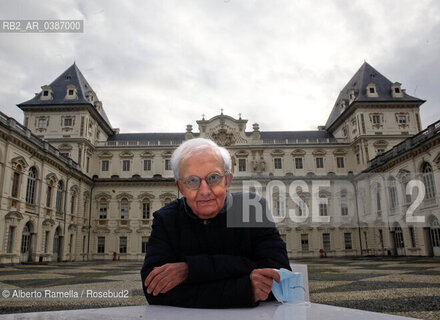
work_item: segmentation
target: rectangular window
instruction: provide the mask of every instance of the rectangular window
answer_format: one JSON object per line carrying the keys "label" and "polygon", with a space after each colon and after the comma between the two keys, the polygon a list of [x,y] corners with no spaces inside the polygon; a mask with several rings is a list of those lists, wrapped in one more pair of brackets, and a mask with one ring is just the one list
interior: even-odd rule
{"label": "rectangular window", "polygon": [[319,210],[320,216],[327,216],[328,214],[327,207],[327,203],[320,203],[319,206]]}
{"label": "rectangular window", "polygon": [[344,237],[345,249],[347,250],[351,250],[352,248],[352,237],[351,233],[344,233]]}
{"label": "rectangular window", "polygon": [[281,160],[283,159],[279,158],[275,158],[274,161],[274,168],[277,169],[282,169],[282,162]]}
{"label": "rectangular window", "polygon": [[107,203],[104,199],[103,201],[100,201],[99,210],[99,219],[106,219],[107,217]]}
{"label": "rectangular window", "polygon": [[90,172],[89,171],[90,158],[88,157],[86,157],[86,172]]}
{"label": "rectangular window", "polygon": [[101,163],[101,171],[105,172],[108,171],[109,171],[109,160],[102,160]]}
{"label": "rectangular window", "polygon": [[46,203],[46,207],[50,207],[51,205],[51,201],[52,187],[49,185],[47,188],[47,194]]}
{"label": "rectangular window", "polygon": [[18,172],[14,172],[13,175],[13,182],[12,187],[11,196],[15,198],[18,198],[19,185],[20,175]]}
{"label": "rectangular window", "polygon": [[414,227],[410,227],[409,230],[410,232],[411,244],[414,249],[416,246],[416,242],[415,231]]}
{"label": "rectangular window", "polygon": [[68,95],[72,96],[73,94],[74,96],[74,90],[73,89],[69,89],[68,91]]}
{"label": "rectangular window", "polygon": [[360,164],[360,155],[358,152],[356,155],[357,164]]}
{"label": "rectangular window", "polygon": [[246,171],[246,159],[239,159],[238,166],[239,164],[239,172],[243,172]]}
{"label": "rectangular window", "polygon": [[124,219],[128,219],[128,215],[129,207],[128,201],[122,201],[121,204],[120,218],[124,220]]}
{"label": "rectangular window", "polygon": [[326,251],[330,251],[331,249],[330,238],[330,234],[328,233],[323,233],[322,237],[323,241],[323,249]]}
{"label": "rectangular window", "polygon": [[43,96],[45,96],[45,97],[49,95],[49,91],[45,90],[43,92]]}
{"label": "rectangular window", "polygon": [[151,159],[146,159],[148,160],[144,160],[144,171],[151,171]]}
{"label": "rectangular window", "polygon": [[308,251],[309,251],[309,245],[308,234],[301,234],[301,250],[305,252]]}
{"label": "rectangular window", "polygon": [[70,255],[72,253],[73,245],[73,234],[70,234],[69,245],[69,251]]}
{"label": "rectangular window", "polygon": [[67,127],[71,127],[73,124],[73,119],[71,118],[65,118],[64,121],[64,126]]}
{"label": "rectangular window", "polygon": [[104,253],[105,251],[105,237],[98,237],[97,252],[98,253]]}
{"label": "rectangular window", "polygon": [[120,237],[119,248],[119,253],[127,253],[127,237]]}
{"label": "rectangular window", "polygon": [[372,123],[375,124],[380,124],[381,122],[380,115],[373,115],[372,118]]}
{"label": "rectangular window", "polygon": [[296,169],[302,169],[303,167],[303,159],[301,158],[295,158],[295,165]]}
{"label": "rectangular window", "polygon": [[171,162],[170,159],[166,159],[165,162],[165,170],[172,170],[171,166]]}
{"label": "rectangular window", "polygon": [[44,253],[48,253],[48,248],[50,236],[50,231],[46,231],[45,234],[44,252]]}
{"label": "rectangular window", "polygon": [[344,158],[342,157],[338,157],[336,158],[337,162],[337,168],[344,168]]}
{"label": "rectangular window", "polygon": [[407,117],[404,115],[399,115],[398,118],[398,123],[401,124],[406,124],[407,122]]}
{"label": "rectangular window", "polygon": [[341,200],[341,215],[344,216],[348,216],[348,206],[347,199],[346,197],[342,197]]}
{"label": "rectangular window", "polygon": [[14,236],[15,227],[10,226],[9,229],[8,239],[7,246],[7,253],[12,253],[13,248]]}
{"label": "rectangular window", "polygon": [[375,89],[372,87],[370,87],[369,90],[370,93],[375,93]]}
{"label": "rectangular window", "polygon": [[71,197],[71,211],[70,209],[71,214],[74,214],[75,206],[76,197],[73,195]]}
{"label": "rectangular window", "polygon": [[322,168],[324,167],[323,162],[323,158],[321,157],[317,158],[316,159],[316,168]]}
{"label": "rectangular window", "polygon": [[38,128],[42,129],[47,127],[47,120],[45,118],[41,118],[39,119],[38,120]]}
{"label": "rectangular window", "polygon": [[123,171],[130,171],[130,160],[123,160]]}
{"label": "rectangular window", "polygon": [[148,237],[142,237],[142,253],[146,253],[148,244]]}
{"label": "rectangular window", "polygon": [[150,219],[150,203],[148,202],[144,202],[142,205],[143,219]]}

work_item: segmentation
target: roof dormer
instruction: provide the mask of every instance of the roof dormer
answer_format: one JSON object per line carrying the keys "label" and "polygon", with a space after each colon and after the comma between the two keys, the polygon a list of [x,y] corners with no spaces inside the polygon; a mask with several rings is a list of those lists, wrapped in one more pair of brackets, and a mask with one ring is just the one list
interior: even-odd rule
{"label": "roof dormer", "polygon": [[345,111],[346,107],[346,102],[345,100],[341,100],[339,104],[340,106],[340,111],[341,113]]}
{"label": "roof dormer", "polygon": [[74,85],[72,84],[70,84],[66,86],[66,93],[65,100],[73,100],[77,99],[77,87]]}
{"label": "roof dormer", "polygon": [[373,98],[378,97],[379,97],[377,90],[376,85],[374,82],[370,82],[367,86],[366,89],[367,97]]}
{"label": "roof dormer", "polygon": [[402,98],[403,96],[403,90],[401,88],[401,83],[397,82],[396,82],[391,85],[391,94],[393,98]]}
{"label": "roof dormer", "polygon": [[90,91],[89,90],[88,95],[87,97],[89,102],[93,104],[94,104],[94,103],[96,100],[96,95],[94,91]]}
{"label": "roof dormer", "polygon": [[40,100],[52,100],[53,98],[53,91],[51,87],[47,85],[45,85],[40,88],[42,88],[42,92],[40,98]]}
{"label": "roof dormer", "polygon": [[348,93],[349,97],[349,104],[350,104],[354,101],[356,97],[356,93],[355,89],[350,89]]}

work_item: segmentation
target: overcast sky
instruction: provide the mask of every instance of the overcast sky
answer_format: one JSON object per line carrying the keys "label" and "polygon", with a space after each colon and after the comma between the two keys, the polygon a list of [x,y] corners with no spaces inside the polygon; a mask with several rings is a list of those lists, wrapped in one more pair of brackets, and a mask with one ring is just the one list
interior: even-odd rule
{"label": "overcast sky", "polygon": [[261,1],[227,0],[67,1],[1,1],[0,6],[0,19],[84,19],[84,32],[77,34],[0,33],[0,110],[22,122],[23,114],[15,105],[32,98],[42,85],[49,84],[75,61],[103,104],[112,126],[124,132],[184,132],[187,124],[192,124],[198,133],[197,121],[205,114],[206,120],[218,114],[223,107],[224,114],[237,118],[239,113],[248,121],[247,130],[252,131],[252,123],[260,123],[260,130],[312,130],[326,122],[339,92],[359,68],[365,60],[393,82],[399,81],[407,93],[428,101],[420,108],[423,127],[440,119],[440,1],[415,0],[407,1],[328,1],[265,0]]}

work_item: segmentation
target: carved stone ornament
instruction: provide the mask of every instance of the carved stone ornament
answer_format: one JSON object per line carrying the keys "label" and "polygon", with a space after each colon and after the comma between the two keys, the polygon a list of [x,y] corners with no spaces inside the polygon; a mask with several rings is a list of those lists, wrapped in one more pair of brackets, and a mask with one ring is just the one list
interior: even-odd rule
{"label": "carved stone ornament", "polygon": [[235,143],[233,134],[226,131],[226,129],[220,129],[217,133],[213,133],[212,136],[212,138],[218,145],[223,146],[227,146],[231,145]]}

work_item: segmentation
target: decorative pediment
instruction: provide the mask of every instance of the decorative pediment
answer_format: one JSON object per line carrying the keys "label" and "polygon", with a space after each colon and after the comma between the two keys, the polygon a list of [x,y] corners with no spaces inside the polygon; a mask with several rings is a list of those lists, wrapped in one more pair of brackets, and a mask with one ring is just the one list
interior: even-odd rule
{"label": "decorative pediment", "polygon": [[104,192],[100,192],[99,194],[95,195],[95,200],[98,200],[104,198],[105,200],[109,200],[113,197],[109,194]]}
{"label": "decorative pediment", "polygon": [[433,160],[437,168],[440,169],[440,151],[435,158],[433,159],[435,160]]}
{"label": "decorative pediment", "polygon": [[326,151],[321,149],[317,149],[315,150],[311,153],[315,156],[324,156],[326,155]]}
{"label": "decorative pediment", "polygon": [[243,158],[248,156],[250,154],[245,150],[240,150],[236,152],[235,151],[235,156],[238,158]]}
{"label": "decorative pediment", "polygon": [[152,158],[156,155],[153,152],[149,151],[145,151],[141,153],[140,156],[142,158]]}
{"label": "decorative pediment", "polygon": [[276,156],[282,156],[284,155],[284,151],[283,151],[279,149],[276,149],[272,151],[271,154],[271,155],[275,157]]}
{"label": "decorative pediment", "polygon": [[110,233],[110,229],[107,227],[102,226],[98,226],[93,229],[93,232],[99,234]]}
{"label": "decorative pediment", "polygon": [[151,232],[151,227],[149,226],[143,226],[141,227],[137,229],[136,228],[136,233],[144,234],[145,235],[149,235]]}
{"label": "decorative pediment", "polygon": [[125,198],[129,199],[133,199],[133,196],[131,194],[124,192],[120,193],[116,196],[116,200],[117,199],[119,200]]}
{"label": "decorative pediment", "polygon": [[72,146],[68,144],[62,144],[57,148],[61,151],[70,151],[72,150]]}
{"label": "decorative pediment", "polygon": [[132,233],[132,229],[128,227],[124,226],[123,226],[116,228],[114,232],[116,233],[123,234]]}
{"label": "decorative pediment", "polygon": [[46,181],[48,185],[52,185],[53,186],[57,183],[58,179],[56,175],[53,173],[48,173],[50,174],[46,175]]}
{"label": "decorative pediment", "polygon": [[337,149],[332,153],[335,155],[343,155],[347,154],[347,151],[343,149]]}
{"label": "decorative pediment", "polygon": [[388,142],[385,140],[377,140],[379,141],[375,141],[373,144],[374,147],[380,148],[384,148],[388,146]]}
{"label": "decorative pediment", "polygon": [[125,152],[122,152],[119,154],[120,158],[125,158],[125,159],[129,158],[133,158],[134,154],[132,152],[128,151],[123,151]]}
{"label": "decorative pediment", "polygon": [[165,200],[163,199],[169,198],[173,200],[177,198],[178,197],[174,194],[169,192],[167,192],[162,194],[158,197],[162,200]]}
{"label": "decorative pediment", "polygon": [[12,167],[12,169],[16,171],[24,172],[27,167],[29,167],[29,165],[26,160],[23,156],[18,156],[11,159]]}
{"label": "decorative pediment", "polygon": [[404,169],[400,169],[397,175],[397,179],[402,183],[405,183],[409,181],[410,179],[410,171]]}
{"label": "decorative pediment", "polygon": [[163,158],[167,158],[167,159],[171,158],[172,154],[172,152],[170,151],[166,151],[161,154]]}
{"label": "decorative pediment", "polygon": [[71,193],[76,195],[77,194],[79,193],[79,189],[77,185],[73,185],[70,189],[70,191]]}
{"label": "decorative pediment", "polygon": [[155,197],[156,196],[148,192],[144,192],[140,194],[139,194],[137,198],[139,199],[143,199],[148,198],[150,200],[154,199]]}
{"label": "decorative pediment", "polygon": [[10,220],[15,220],[13,219],[21,220],[23,219],[23,215],[20,212],[16,211],[11,211],[6,214],[5,219]]}
{"label": "decorative pediment", "polygon": [[98,154],[98,157],[101,159],[111,159],[113,156],[113,154],[109,152],[102,152]]}
{"label": "decorative pediment", "polygon": [[49,218],[46,219],[42,222],[43,226],[51,227],[55,225],[55,221],[53,219]]}
{"label": "decorative pediment", "polygon": [[291,154],[291,155],[296,156],[304,156],[306,154],[305,150],[301,149],[296,149],[292,151]]}

